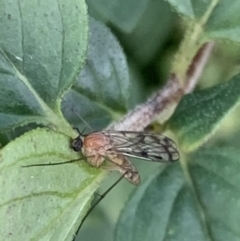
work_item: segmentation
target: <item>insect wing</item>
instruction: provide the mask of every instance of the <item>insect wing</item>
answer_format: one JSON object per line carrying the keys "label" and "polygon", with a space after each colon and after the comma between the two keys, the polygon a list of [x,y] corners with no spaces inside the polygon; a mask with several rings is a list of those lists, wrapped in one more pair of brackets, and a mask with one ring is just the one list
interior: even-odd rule
{"label": "insect wing", "polygon": [[152,134],[144,132],[119,131],[103,131],[102,133],[108,137],[111,144],[111,148],[107,151],[118,153],[125,156],[133,157],[149,161],[158,162],[173,162],[179,160],[179,153],[177,150],[176,144],[169,138],[165,136],[161,135]]}

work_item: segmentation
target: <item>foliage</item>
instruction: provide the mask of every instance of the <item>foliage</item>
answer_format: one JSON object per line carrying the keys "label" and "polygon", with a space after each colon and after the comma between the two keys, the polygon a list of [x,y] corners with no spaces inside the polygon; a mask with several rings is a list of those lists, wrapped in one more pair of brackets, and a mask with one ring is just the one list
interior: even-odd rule
{"label": "foliage", "polygon": [[[85,232],[84,240],[148,240],[239,240],[239,207],[240,194],[238,190],[239,176],[239,150],[233,147],[233,142],[238,141],[239,128],[237,112],[233,113],[239,103],[240,93],[240,79],[239,70],[233,65],[238,63],[240,31],[240,2],[236,0],[231,1],[231,9],[227,0],[196,1],[178,0],[137,1],[129,0],[94,0],[46,1],[14,1],[0,0],[0,116],[0,141],[3,146],[0,153],[0,232],[1,240],[65,240],[71,240],[89,206],[93,195],[99,184],[107,176],[103,170],[92,168],[84,161],[68,165],[25,168],[21,166],[37,163],[47,163],[60,162],[81,158],[81,154],[73,152],[69,146],[69,141],[77,135],[71,126],[78,127],[82,129],[85,125],[78,115],[96,130],[105,128],[108,124],[121,118],[132,108],[145,100],[153,90],[157,90],[163,82],[159,81],[167,73],[175,73],[184,87],[186,79],[186,72],[193,58],[203,43],[213,40],[218,44],[203,75],[197,90],[183,97],[174,113],[164,126],[177,143],[182,157],[178,164],[164,166],[160,164],[137,164],[145,180],[133,193],[120,214],[113,236],[114,216],[110,211],[109,218],[99,218],[99,223],[112,223],[103,228],[110,233],[95,228],[95,237],[90,238],[96,225],[89,225],[91,230]],[[116,217],[129,191],[129,184],[123,183],[124,186],[105,207],[117,209]],[[228,129],[236,130],[236,137],[228,136],[221,124],[223,120],[228,121]],[[228,56],[227,61],[219,56]],[[220,70],[224,78],[218,76]]]}

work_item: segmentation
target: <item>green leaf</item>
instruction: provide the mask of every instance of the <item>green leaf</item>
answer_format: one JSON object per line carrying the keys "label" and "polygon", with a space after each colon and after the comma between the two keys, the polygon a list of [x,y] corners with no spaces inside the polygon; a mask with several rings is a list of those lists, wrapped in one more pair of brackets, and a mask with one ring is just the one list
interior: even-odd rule
{"label": "green leaf", "polygon": [[240,152],[236,149],[226,147],[222,148],[203,149],[188,158],[189,165],[187,170],[182,171],[179,165],[175,164],[167,167],[151,180],[136,191],[129,202],[124,209],[118,222],[117,228],[115,233],[116,241],[144,241],[150,240],[193,241],[191,240],[201,241],[212,240],[221,241],[225,240],[238,241],[240,237],[239,225],[240,221],[239,213],[240,211],[240,198],[239,183],[240,179],[239,175],[240,169],[239,160]]}
{"label": "green leaf", "polygon": [[83,65],[87,42],[87,31],[88,29],[86,7],[83,0],[60,1],[54,0],[49,5],[49,1],[26,0],[22,1],[10,0],[12,1],[1,0],[0,17],[0,29],[1,33],[0,38],[0,130],[8,130],[14,127],[32,122],[43,123],[45,124],[57,121],[59,117],[55,117],[53,111],[59,115],[59,106],[62,96],[70,87],[74,81],[77,74]]}
{"label": "green leaf", "polygon": [[104,172],[98,176],[99,170],[90,167],[85,161],[81,161],[71,164],[53,166],[33,167],[24,168],[21,166],[32,164],[62,162],[81,158],[80,154],[71,150],[69,146],[70,139],[64,135],[44,129],[37,129],[27,133],[13,141],[1,150],[0,163],[0,231],[1,240],[15,241],[24,240],[39,240],[64,241],[71,240],[88,206],[92,195],[103,177]]}
{"label": "green leaf", "polygon": [[240,75],[236,75],[236,76],[226,83],[218,85],[208,89],[191,94],[185,96],[180,103],[169,122],[169,128],[175,133],[178,138],[179,145],[186,151],[190,151],[197,148],[210,138],[224,117],[239,104],[240,92]]}
{"label": "green leaf", "polygon": [[236,0],[231,0],[231,7],[229,7],[229,1],[222,1],[218,0],[204,1],[199,0],[195,1],[177,0],[167,0],[176,11],[185,17],[190,18],[195,24],[204,25],[205,37],[209,39],[224,39],[233,41],[239,43],[240,35],[240,17],[239,13],[240,5],[240,1]]}
{"label": "green leaf", "polygon": [[212,15],[207,25],[206,26],[206,34],[208,38],[215,39],[224,39],[233,41],[239,43],[240,41],[240,17],[239,13],[240,5],[240,1],[236,0],[232,0],[234,1],[231,1],[231,6],[229,9],[229,2],[227,1],[219,1],[219,2]]}
{"label": "green leaf", "polygon": [[127,63],[122,49],[116,39],[106,27],[93,19],[90,19],[90,34],[88,54],[86,63],[71,91],[67,94],[63,103],[63,111],[70,122],[76,125],[82,122],[80,118],[73,111],[73,109],[85,120],[92,126],[96,128],[103,128],[111,119],[115,119],[125,112],[128,104],[130,83]]}
{"label": "green leaf", "polygon": [[206,1],[202,1],[198,0],[193,2],[194,1],[186,0],[166,0],[177,12],[185,17],[186,17],[197,20],[198,19],[205,13],[212,2],[217,2],[214,0]]}
{"label": "green leaf", "polygon": [[87,0],[87,3],[90,9],[90,12],[95,12],[96,14],[94,15],[100,15],[102,19],[106,19],[106,21],[110,21],[112,23],[120,29],[125,32],[130,32],[135,28],[138,23],[138,22],[145,10],[149,2],[149,0],[141,0],[137,1],[133,0],[100,0],[96,1],[92,0]]}
{"label": "green leaf", "polygon": [[[121,41],[124,41],[124,44],[134,57],[136,62],[145,65],[156,56],[156,54],[161,47],[166,41],[173,26],[174,20],[173,15],[171,12],[170,8],[167,3],[163,0],[156,1],[149,1],[146,9],[143,15],[139,20],[135,28],[130,32],[132,33],[122,34]],[[146,40],[146,36],[152,36]]]}

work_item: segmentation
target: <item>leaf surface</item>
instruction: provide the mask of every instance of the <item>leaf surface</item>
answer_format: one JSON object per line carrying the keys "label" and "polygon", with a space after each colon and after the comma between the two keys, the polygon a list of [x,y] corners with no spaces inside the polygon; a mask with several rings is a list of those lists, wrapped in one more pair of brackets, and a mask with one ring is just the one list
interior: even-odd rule
{"label": "leaf surface", "polygon": [[[77,126],[86,127],[81,118],[85,120],[89,124],[95,128],[100,129],[106,126],[106,123],[113,119],[117,119],[123,113],[126,111],[128,103],[130,88],[130,83],[127,63],[122,49],[113,34],[104,26],[92,18],[90,21],[90,35],[87,61],[76,82],[71,91],[67,94],[63,103],[63,111],[70,122]],[[79,116],[75,115],[77,111]]]}
{"label": "leaf surface", "polygon": [[70,149],[70,140],[64,135],[44,129],[37,129],[25,134],[13,141],[1,150],[0,165],[0,232],[1,240],[15,241],[22,240],[39,240],[64,241],[71,240],[89,204],[90,199],[98,184],[103,177],[103,173],[99,175],[99,170],[90,167],[84,160],[70,164],[52,166],[22,167],[26,165],[44,163],[62,162],[82,158],[79,154]]}
{"label": "leaf surface", "polygon": [[83,65],[87,43],[87,31],[88,29],[86,7],[83,0],[72,0],[65,4],[65,1],[52,0],[50,5],[48,1],[27,0],[21,1],[11,0],[9,1],[1,0],[0,19],[0,29],[1,33],[0,38],[0,130],[8,130],[18,126],[34,122],[44,124],[57,122],[58,118],[55,114],[59,115],[59,105],[64,92],[68,90],[75,79],[78,72]]}
{"label": "leaf surface", "polygon": [[221,148],[216,147],[211,149],[202,149],[193,155],[189,156],[187,169],[181,169],[179,165],[170,165],[161,171],[144,185],[138,188],[124,209],[119,219],[115,235],[117,241],[145,241],[149,240],[170,241],[190,241],[194,240],[199,241],[213,240],[220,241],[226,240],[237,241],[240,237],[239,226],[240,220],[239,215],[240,209],[239,173],[240,170],[239,159],[240,152],[236,149],[227,147]]}
{"label": "leaf surface", "polygon": [[116,26],[123,31],[127,32],[131,32],[136,26],[137,25],[139,20],[143,14],[149,2],[149,0],[142,0],[138,1],[132,0],[100,0],[96,1],[92,0],[87,0],[87,3],[89,7],[96,15],[100,15],[101,18],[111,22],[112,23]]}
{"label": "leaf surface", "polygon": [[180,14],[189,20],[191,20],[196,24],[204,26],[205,37],[209,39],[219,39],[230,40],[239,43],[240,35],[240,14],[239,16],[240,2],[237,0],[232,0],[229,6],[229,1],[225,0],[215,0],[203,1],[199,0],[195,1],[185,0],[167,0],[174,9]]}
{"label": "leaf surface", "polygon": [[218,85],[208,89],[190,94],[185,96],[180,103],[169,122],[169,127],[173,130],[176,135],[181,146],[185,151],[189,151],[195,149],[201,145],[210,138],[217,128],[221,122],[223,118],[239,104],[240,94],[240,75],[236,75],[229,81],[223,84]]}

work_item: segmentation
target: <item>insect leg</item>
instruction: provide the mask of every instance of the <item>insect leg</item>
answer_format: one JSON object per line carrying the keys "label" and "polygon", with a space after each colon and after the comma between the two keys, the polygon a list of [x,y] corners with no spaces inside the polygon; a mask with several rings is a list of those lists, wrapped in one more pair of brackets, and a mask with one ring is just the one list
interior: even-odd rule
{"label": "insect leg", "polygon": [[51,166],[65,164],[73,163],[79,161],[84,160],[82,159],[76,159],[72,160],[64,162],[49,163],[34,164],[27,165],[21,166],[25,168],[26,167],[42,166]]}
{"label": "insect leg", "polygon": [[[41,163],[26,165],[21,166],[24,168],[28,167],[41,166],[53,166],[57,165],[68,164],[76,162],[83,160],[85,160],[89,157],[83,157],[85,158],[80,158],[67,161],[63,162],[47,163]],[[91,157],[93,156],[88,156]]]}
{"label": "insect leg", "polygon": [[99,199],[95,202],[87,212],[83,218],[75,234],[73,241],[74,241],[82,226],[84,222],[88,216],[95,208],[98,204],[112,189],[124,178],[124,175],[125,174],[121,175],[121,177],[116,180],[118,181],[114,181],[116,182],[108,188],[103,194],[99,195]]}

